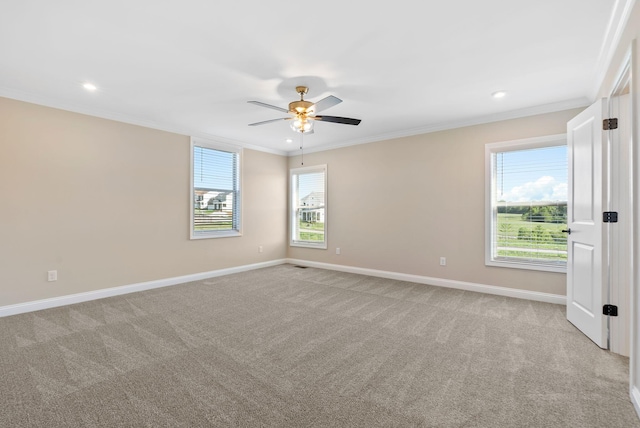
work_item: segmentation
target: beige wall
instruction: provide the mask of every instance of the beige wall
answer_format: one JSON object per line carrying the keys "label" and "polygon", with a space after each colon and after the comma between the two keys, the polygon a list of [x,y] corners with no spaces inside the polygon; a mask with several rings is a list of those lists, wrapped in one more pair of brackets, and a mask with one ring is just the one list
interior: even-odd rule
{"label": "beige wall", "polygon": [[[291,258],[440,278],[564,295],[566,274],[484,266],[485,233],[484,146],[489,143],[562,133],[566,133],[566,122],[581,110],[566,111],[480,125],[308,154],[303,157],[305,166],[327,163],[328,167],[328,213],[327,250],[290,247],[288,253]],[[290,168],[300,167],[300,157],[291,157],[289,163]],[[447,267],[439,266],[440,256],[447,257]],[[335,255],[335,247],[341,247],[341,255]]]}
{"label": "beige wall", "polygon": [[[328,163],[329,190],[328,211],[328,250],[287,247],[287,168],[299,166],[299,157],[289,158],[245,149],[243,161],[243,237],[189,241],[189,137],[2,98],[0,102],[0,306],[290,257],[300,259],[559,294],[565,294],[565,275],[484,266],[484,143],[563,133],[566,122],[580,110],[575,110],[492,123],[304,155],[306,166]],[[46,282],[47,270],[58,270],[58,282]],[[439,256],[447,256],[447,267],[438,266]],[[342,255],[335,255],[335,247],[341,247]],[[258,244],[264,247],[264,253],[257,253]]]}
{"label": "beige wall", "polygon": [[[0,306],[136,283],[279,259],[286,257],[286,217],[287,161],[285,157],[244,149],[242,174],[243,184],[243,237],[189,241],[189,159],[190,143],[188,137],[7,99],[0,98]],[[47,270],[58,270],[59,281],[46,282]],[[264,246],[264,253],[258,253],[258,245]]]}

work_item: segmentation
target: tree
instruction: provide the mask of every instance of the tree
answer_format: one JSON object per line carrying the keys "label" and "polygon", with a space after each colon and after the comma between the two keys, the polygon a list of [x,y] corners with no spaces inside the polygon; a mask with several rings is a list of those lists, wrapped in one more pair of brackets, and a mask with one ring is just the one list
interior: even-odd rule
{"label": "tree", "polygon": [[566,209],[566,205],[545,205],[543,206],[535,206],[529,207],[527,211],[522,214],[522,220],[533,222],[556,223],[566,223],[567,216]]}

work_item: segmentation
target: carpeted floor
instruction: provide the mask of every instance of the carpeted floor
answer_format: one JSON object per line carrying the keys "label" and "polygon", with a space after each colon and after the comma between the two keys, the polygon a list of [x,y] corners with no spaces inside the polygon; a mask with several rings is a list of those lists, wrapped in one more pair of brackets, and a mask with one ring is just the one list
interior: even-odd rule
{"label": "carpeted floor", "polygon": [[565,320],[565,308],[561,306],[317,269],[283,265],[244,273],[0,319],[0,427],[219,427],[233,426],[302,427],[622,427],[640,427],[628,395],[628,359],[599,349]]}

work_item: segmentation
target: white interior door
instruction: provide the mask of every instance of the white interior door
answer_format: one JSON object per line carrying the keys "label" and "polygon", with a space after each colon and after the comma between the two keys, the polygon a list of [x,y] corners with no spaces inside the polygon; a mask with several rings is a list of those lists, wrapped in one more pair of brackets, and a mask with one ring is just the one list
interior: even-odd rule
{"label": "white interior door", "polygon": [[569,187],[567,219],[570,232],[568,236],[567,285],[567,319],[600,347],[607,348],[607,317],[602,314],[603,305],[607,300],[603,251],[603,199],[606,135],[602,128],[602,116],[606,100],[598,101],[568,122],[567,129]]}

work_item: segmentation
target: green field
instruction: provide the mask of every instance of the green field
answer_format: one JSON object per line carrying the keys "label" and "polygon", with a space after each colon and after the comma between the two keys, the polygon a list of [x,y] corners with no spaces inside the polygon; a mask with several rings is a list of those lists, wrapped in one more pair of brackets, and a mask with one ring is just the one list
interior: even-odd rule
{"label": "green field", "polygon": [[197,231],[201,231],[222,230],[231,230],[232,228],[232,224],[233,223],[230,222],[226,223],[207,224],[201,225],[194,225],[194,230]]}
{"label": "green field", "polygon": [[324,241],[324,223],[316,222],[312,222],[300,221],[298,226],[299,234],[299,240],[304,241]]}
{"label": "green field", "polygon": [[560,231],[567,228],[565,224],[526,221],[521,214],[513,214],[499,213],[497,220],[497,236],[498,256],[511,257],[541,258],[559,261],[566,261],[567,238],[565,233]]}

